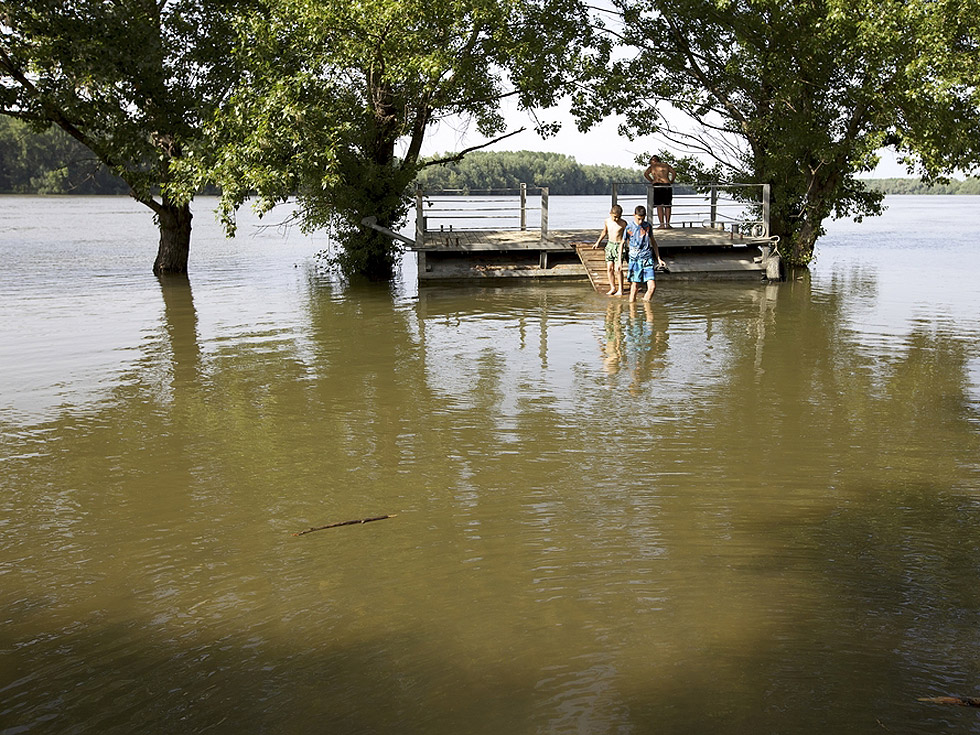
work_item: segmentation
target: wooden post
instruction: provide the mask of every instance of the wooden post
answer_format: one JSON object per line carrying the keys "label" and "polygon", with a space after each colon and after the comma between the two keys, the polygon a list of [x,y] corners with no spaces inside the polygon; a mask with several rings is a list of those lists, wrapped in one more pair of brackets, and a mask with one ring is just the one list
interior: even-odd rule
{"label": "wooden post", "polygon": [[717,186],[712,185],[710,191],[710,225],[713,230],[715,228],[717,219],[717,209],[718,195]]}
{"label": "wooden post", "polygon": [[526,207],[527,187],[527,183],[520,183],[520,231],[526,231]]}
{"label": "wooden post", "polygon": [[768,237],[770,236],[770,204],[771,184],[762,184],[762,214],[764,230],[763,236]]}
{"label": "wooden post", "polygon": [[781,269],[780,265],[781,259],[778,253],[771,253],[765,262],[766,268],[767,279],[771,281],[777,281],[781,280]]}
{"label": "wooden post", "polygon": [[617,205],[618,201],[618,185],[614,182],[611,186],[611,207]]}
{"label": "wooden post", "polygon": [[417,186],[416,191],[416,223],[415,246],[420,247],[424,246],[425,234],[426,226],[424,214],[423,195],[423,190],[421,186]]}
{"label": "wooden post", "polygon": [[540,187],[541,196],[541,239],[547,239],[548,233],[548,212],[549,188],[545,186],[546,187]]}
{"label": "wooden post", "polygon": [[647,217],[648,220],[653,221],[655,213],[654,198],[654,185],[648,184],[647,189],[646,201]]}

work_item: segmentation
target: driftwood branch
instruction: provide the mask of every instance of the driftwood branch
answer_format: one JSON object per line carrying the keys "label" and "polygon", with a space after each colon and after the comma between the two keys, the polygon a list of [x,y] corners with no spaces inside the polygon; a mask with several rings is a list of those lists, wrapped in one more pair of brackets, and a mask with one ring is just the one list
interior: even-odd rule
{"label": "driftwood branch", "polygon": [[301,536],[313,532],[343,526],[361,524],[395,517],[395,514],[389,514],[375,517],[337,522],[322,526],[312,528],[292,534],[292,536]]}
{"label": "driftwood branch", "polygon": [[980,698],[970,697],[963,698],[948,696],[940,696],[938,697],[933,697],[919,698],[918,701],[940,704],[974,707],[980,708]]}

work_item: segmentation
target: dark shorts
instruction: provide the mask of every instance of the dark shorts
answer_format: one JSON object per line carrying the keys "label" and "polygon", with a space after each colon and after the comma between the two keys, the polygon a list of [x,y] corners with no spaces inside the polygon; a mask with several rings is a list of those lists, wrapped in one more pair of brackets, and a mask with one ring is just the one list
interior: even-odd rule
{"label": "dark shorts", "polygon": [[668,184],[654,184],[653,199],[654,206],[672,206],[672,186]]}

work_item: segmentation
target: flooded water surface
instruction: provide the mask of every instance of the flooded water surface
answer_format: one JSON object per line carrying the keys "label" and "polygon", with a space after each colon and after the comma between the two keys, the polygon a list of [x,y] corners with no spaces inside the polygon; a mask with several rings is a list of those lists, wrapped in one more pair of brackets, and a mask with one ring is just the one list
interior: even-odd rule
{"label": "flooded water surface", "polygon": [[[980,733],[978,710],[918,701],[925,697],[980,694],[980,197],[890,197],[887,216],[860,224],[831,222],[812,269],[778,284],[660,283],[650,308],[596,295],[583,282],[417,286],[410,262],[391,287],[340,283],[314,257],[329,241],[245,222],[236,241],[223,240],[204,199],[198,202],[189,278],[159,281],[149,273],[157,242],[150,215],[126,199],[4,197],[0,210],[0,733],[17,733],[939,733]],[[605,199],[552,197],[552,226],[576,216],[601,224]],[[307,528],[385,515],[391,518],[294,536]]]}

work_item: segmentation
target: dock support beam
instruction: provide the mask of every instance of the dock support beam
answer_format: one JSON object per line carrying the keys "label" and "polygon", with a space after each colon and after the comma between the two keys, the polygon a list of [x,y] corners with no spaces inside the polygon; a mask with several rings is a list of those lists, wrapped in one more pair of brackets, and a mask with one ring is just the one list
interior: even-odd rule
{"label": "dock support beam", "polygon": [[763,235],[767,238],[770,234],[769,230],[770,226],[770,208],[771,184],[763,184],[762,189],[762,218],[764,225],[764,231]]}
{"label": "dock support beam", "polygon": [[526,231],[527,219],[526,215],[527,199],[527,184],[522,182],[520,185],[520,227],[521,231]]}
{"label": "dock support beam", "polygon": [[540,217],[541,223],[541,239],[544,240],[548,238],[548,218],[549,196],[549,187],[544,186],[540,187],[541,207]]}

